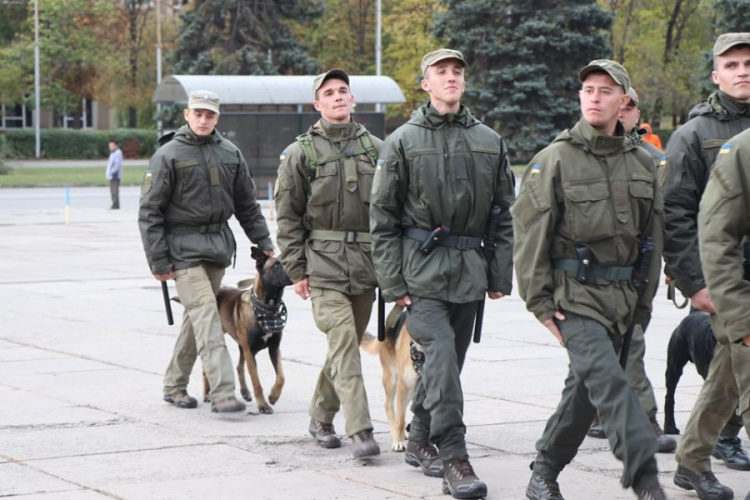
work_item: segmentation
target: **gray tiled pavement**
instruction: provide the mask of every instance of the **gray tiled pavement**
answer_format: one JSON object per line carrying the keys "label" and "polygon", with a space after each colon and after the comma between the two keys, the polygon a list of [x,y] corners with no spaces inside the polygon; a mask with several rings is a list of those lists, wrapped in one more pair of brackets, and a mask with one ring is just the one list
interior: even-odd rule
{"label": "gray tiled pavement", "polygon": [[[245,414],[225,417],[211,414],[206,403],[193,410],[179,410],[161,402],[161,378],[179,327],[166,325],[158,283],[148,273],[136,225],[137,188],[122,189],[122,211],[107,211],[107,189],[72,189],[71,224],[66,226],[60,190],[0,190],[0,496],[27,500],[164,499],[442,499],[440,480],[428,478],[403,463],[403,454],[391,452],[377,358],[364,354],[363,364],[376,435],[384,453],[368,463],[351,460],[348,444],[338,450],[320,450],[307,434],[307,406],[326,345],[310,318],[310,305],[288,291],[285,297],[290,315],[282,346],[287,383],[273,415],[259,415],[253,402]],[[471,347],[463,378],[471,459],[479,476],[488,483],[490,499],[523,499],[536,439],[557,402],[567,368],[566,354],[514,296],[488,304],[482,344]],[[587,438],[576,460],[561,475],[561,488],[569,500],[634,498],[619,486],[620,467],[605,442]],[[661,289],[648,337],[647,370],[663,402],[666,347],[670,333],[683,314],[666,302]],[[688,367],[678,390],[678,426],[683,427],[701,382],[693,367]],[[742,499],[750,488],[750,473],[731,471],[714,460],[716,475]],[[658,456],[662,479],[671,499],[698,498],[675,488],[670,480],[676,466],[672,455]],[[248,242],[241,238],[237,268],[229,270],[224,283],[231,284],[252,274]],[[269,390],[274,375],[264,352],[258,357],[263,386]],[[189,392],[200,393],[200,377],[193,377]],[[237,351],[230,340],[230,351],[236,360]],[[175,306],[177,324],[182,312]],[[334,423],[342,431],[341,416]]]}

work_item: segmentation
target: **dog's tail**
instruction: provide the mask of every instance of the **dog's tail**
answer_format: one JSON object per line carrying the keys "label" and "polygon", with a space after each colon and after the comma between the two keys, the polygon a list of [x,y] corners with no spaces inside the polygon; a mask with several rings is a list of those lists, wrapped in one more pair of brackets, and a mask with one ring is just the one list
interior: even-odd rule
{"label": "dog's tail", "polygon": [[378,354],[380,349],[380,341],[374,336],[368,332],[365,332],[361,341],[360,346],[363,350],[369,354],[374,355]]}

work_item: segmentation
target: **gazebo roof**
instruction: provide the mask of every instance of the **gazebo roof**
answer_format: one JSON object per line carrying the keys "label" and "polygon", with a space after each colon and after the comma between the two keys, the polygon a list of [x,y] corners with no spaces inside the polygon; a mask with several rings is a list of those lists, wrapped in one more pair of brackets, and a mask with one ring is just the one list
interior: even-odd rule
{"label": "gazebo roof", "polygon": [[[313,99],[312,86],[315,76],[239,76],[217,75],[173,75],[163,80],[157,87],[152,97],[153,102],[187,102],[189,94],[195,90],[210,90],[218,95],[222,105],[288,105],[311,104]],[[385,76],[372,76],[350,75],[350,87],[357,103],[363,104],[378,103],[400,103],[406,101],[398,85],[392,78]]]}

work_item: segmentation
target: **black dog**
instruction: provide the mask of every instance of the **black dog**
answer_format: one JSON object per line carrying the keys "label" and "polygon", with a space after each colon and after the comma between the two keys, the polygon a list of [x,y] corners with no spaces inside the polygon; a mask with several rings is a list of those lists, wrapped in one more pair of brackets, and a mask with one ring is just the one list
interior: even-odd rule
{"label": "black dog", "polygon": [[[217,296],[217,303],[223,328],[239,345],[240,358],[237,369],[243,400],[251,401],[244,374],[244,366],[246,362],[258,408],[260,413],[268,414],[273,413],[272,406],[280,396],[285,381],[281,361],[280,344],[286,320],[287,311],[282,299],[284,288],[292,283],[278,259],[268,256],[256,247],[251,247],[251,256],[256,262],[257,274],[250,289],[239,289],[231,287],[222,287]],[[258,375],[255,354],[268,347],[270,358],[276,374],[276,379],[266,403]],[[204,401],[208,400],[209,387],[204,373]]]}
{"label": "black dog", "polygon": [[680,430],[676,426],[674,417],[675,393],[678,382],[683,372],[683,368],[689,361],[694,363],[697,370],[703,379],[707,377],[715,346],[717,342],[711,326],[709,313],[694,311],[684,318],[672,334],[669,342],[666,375],[665,417],[664,430],[665,434],[679,434]]}

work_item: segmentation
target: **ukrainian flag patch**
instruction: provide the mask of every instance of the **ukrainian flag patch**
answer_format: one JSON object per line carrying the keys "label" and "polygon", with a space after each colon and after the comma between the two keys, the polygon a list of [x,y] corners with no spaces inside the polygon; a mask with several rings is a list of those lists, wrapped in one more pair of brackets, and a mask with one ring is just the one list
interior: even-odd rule
{"label": "ukrainian flag patch", "polygon": [[383,166],[384,163],[383,160],[378,160],[376,164],[376,168],[377,170],[381,170]]}
{"label": "ukrainian flag patch", "polygon": [[660,167],[663,167],[667,165],[667,158],[666,156],[662,156],[660,159],[659,164]]}
{"label": "ukrainian flag patch", "polygon": [[725,143],[721,148],[719,154],[728,154],[732,149],[732,147],[731,143]]}
{"label": "ukrainian flag patch", "polygon": [[531,174],[539,174],[542,168],[543,167],[539,164],[534,164],[531,170]]}
{"label": "ukrainian flag patch", "polygon": [[279,159],[282,161],[286,158],[287,154],[287,152],[285,149],[280,155]]}
{"label": "ukrainian flag patch", "polygon": [[147,170],[145,173],[145,177],[148,178],[153,176],[153,170]]}

